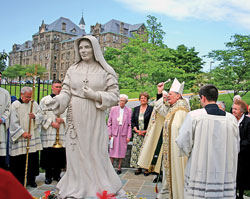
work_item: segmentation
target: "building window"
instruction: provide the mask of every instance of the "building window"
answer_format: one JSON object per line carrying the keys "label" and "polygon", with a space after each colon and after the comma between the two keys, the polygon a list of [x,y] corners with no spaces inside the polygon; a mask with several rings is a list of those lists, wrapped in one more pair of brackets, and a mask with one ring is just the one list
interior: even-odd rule
{"label": "building window", "polygon": [[70,58],[70,52],[67,52],[66,56],[66,60],[69,60]]}
{"label": "building window", "polygon": [[50,49],[50,43],[46,43],[48,44],[45,44],[45,49],[48,50]]}
{"label": "building window", "polygon": [[35,38],[34,40],[34,44],[37,44],[38,42],[38,38]]}
{"label": "building window", "polygon": [[62,31],[66,31],[66,23],[63,22],[62,25]]}
{"label": "building window", "polygon": [[106,36],[107,35],[103,36],[103,41],[105,44],[106,40]]}
{"label": "building window", "polygon": [[56,71],[56,63],[54,63],[54,65],[53,70]]}
{"label": "building window", "polygon": [[46,41],[50,41],[50,35],[46,35]]}
{"label": "building window", "polygon": [[71,31],[72,33],[76,33],[76,29],[74,27]]}
{"label": "building window", "polygon": [[128,35],[128,29],[124,29],[124,34],[127,35]]}
{"label": "building window", "polygon": [[48,52],[46,55],[45,53],[45,58],[48,60],[50,56],[50,54]]}
{"label": "building window", "polygon": [[58,44],[54,44],[54,50],[58,50]]}
{"label": "building window", "polygon": [[123,43],[128,43],[128,39],[126,38],[124,38],[123,41]]}

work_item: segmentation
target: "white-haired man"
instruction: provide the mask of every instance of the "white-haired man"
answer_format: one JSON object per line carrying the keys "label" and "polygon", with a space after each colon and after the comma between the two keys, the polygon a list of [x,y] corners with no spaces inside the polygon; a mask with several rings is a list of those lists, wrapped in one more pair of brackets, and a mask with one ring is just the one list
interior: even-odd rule
{"label": "white-haired man", "polygon": [[108,121],[108,125],[109,139],[112,139],[113,144],[112,145],[114,146],[110,146],[109,153],[112,164],[113,164],[115,158],[119,160],[117,174],[121,174],[121,170],[122,160],[125,158],[127,149],[127,144],[130,140],[131,136],[131,109],[126,107],[125,104],[126,104],[128,100],[128,96],[124,94],[121,94],[120,97],[119,105],[111,108],[111,109]]}
{"label": "white-haired man", "polygon": [[[175,142],[176,137],[177,138],[179,129],[181,126],[189,110],[189,107],[186,100],[182,98],[182,95],[184,87],[184,83],[185,82],[181,83],[175,78],[167,96],[167,98],[163,96],[155,104],[155,111],[161,115],[161,118],[157,115],[152,114],[150,123],[148,129],[148,136],[150,136],[150,131],[155,131],[157,128],[159,130],[158,137],[152,135],[152,139],[148,143],[152,142],[155,147],[156,147],[161,139],[159,139],[161,128],[162,130],[162,125],[159,125],[158,128],[154,127],[154,123],[159,122],[156,120],[164,121],[164,125],[162,137],[162,145],[160,155],[160,157],[162,153],[163,161],[163,186],[158,196],[159,199],[161,198],[163,199],[167,198],[167,192],[169,192],[169,199],[183,199],[184,179],[184,171],[186,163],[186,158],[180,158],[179,155],[178,147]],[[145,143],[138,162],[139,165],[147,168],[151,163],[151,161],[145,162],[151,154],[152,158],[155,155],[149,151],[153,148],[152,144],[146,144],[147,140]],[[164,83],[160,83],[158,86],[158,92],[157,99],[161,94],[164,87]],[[166,100],[164,102],[164,97]]]}
{"label": "white-haired man", "polygon": [[[7,131],[9,124],[10,106],[11,103],[10,96],[7,90],[0,88],[0,167],[2,168],[6,168],[6,160],[5,162],[6,154],[7,135]],[[0,83],[1,81],[2,74],[0,71]]]}
{"label": "white-haired man", "polygon": [[[23,87],[21,90],[21,98],[17,100],[11,105],[10,128],[10,170],[23,185],[24,181],[25,169],[27,146],[27,140],[30,139],[29,148],[29,159],[28,166],[27,185],[30,185],[32,187],[37,187],[35,180],[36,176],[39,175],[39,156],[38,151],[42,150],[41,137],[40,139],[39,124],[42,122],[43,118],[39,105],[34,101],[33,104],[33,109],[30,113],[31,108],[32,88],[28,87]],[[30,132],[28,132],[29,128],[29,121],[31,117]]]}

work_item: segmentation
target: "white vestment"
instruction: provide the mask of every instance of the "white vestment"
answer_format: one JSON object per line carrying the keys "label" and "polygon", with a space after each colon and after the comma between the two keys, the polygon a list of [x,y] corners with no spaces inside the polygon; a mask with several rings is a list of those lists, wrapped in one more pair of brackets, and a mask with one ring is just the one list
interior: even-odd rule
{"label": "white vestment", "polygon": [[10,107],[11,102],[9,93],[8,92],[8,91],[2,88],[0,88],[0,118],[4,119],[5,121],[4,123],[0,124],[0,156],[6,156],[6,150],[7,134],[7,130],[9,125]]}
{"label": "white vestment", "polygon": [[236,119],[232,114],[226,113],[226,116],[208,115],[205,109],[199,109],[189,113],[186,118],[179,132],[179,137],[175,140],[180,149],[180,156],[187,155],[188,159],[185,175],[185,184],[184,193],[185,199],[211,198],[218,199],[227,198],[232,199],[236,199],[236,181],[237,163],[239,148],[239,131]]}
{"label": "white vestment", "polygon": [[[56,121],[57,116],[52,112],[54,111],[42,111],[44,119],[42,123],[41,135],[41,139],[43,147],[44,148],[53,147],[56,141],[56,137],[57,129],[52,127],[51,123]],[[60,123],[59,134],[59,142],[64,148],[65,146],[65,139],[66,121],[66,114],[67,110],[59,116],[64,120],[64,123]],[[51,95],[49,95],[44,97],[43,97],[40,102],[40,106],[42,110],[45,108],[45,106],[44,104],[47,99],[52,99]]]}
{"label": "white vestment", "polygon": [[[53,98],[60,103],[60,108],[55,110],[56,113],[63,113],[68,106],[67,120],[68,124],[66,131],[66,145],[67,169],[65,174],[57,185],[59,191],[60,197],[65,198],[69,197],[78,198],[96,197],[96,193],[102,193],[105,189],[109,193],[118,193],[122,188],[122,184],[120,179],[113,167],[109,158],[108,149],[109,140],[105,117],[105,110],[109,107],[117,105],[119,98],[119,91],[116,77],[108,73],[98,64],[91,65],[88,69],[79,63],[77,65],[73,65],[68,70],[63,83],[63,87],[61,93]],[[88,81],[87,86],[96,92],[101,96],[102,102],[92,100],[85,97],[82,89],[86,77]]]}
{"label": "white vestment", "polygon": [[[29,117],[31,102],[27,103],[22,103],[18,100],[17,100],[12,103],[11,107],[10,124],[10,154],[11,156],[15,156],[23,154],[26,154],[27,140],[21,136],[24,132],[28,132],[29,124]],[[34,100],[33,107],[33,111],[32,111],[35,115],[35,119],[31,119],[31,126],[30,130],[31,137],[29,147],[30,147],[29,152],[30,153],[42,150],[42,147],[40,135],[40,130],[39,126],[43,119],[43,117],[39,106]]]}
{"label": "white vestment", "polygon": [[179,149],[175,141],[179,134],[179,130],[189,110],[189,107],[185,99],[180,99],[172,105],[167,104],[169,103],[164,104],[162,98],[157,101],[155,105],[155,109],[163,116],[165,116],[164,126],[163,133],[163,158],[164,166],[163,168],[165,175],[163,178],[163,186],[161,191],[158,196],[159,199],[164,199],[166,189],[170,190],[169,191],[169,199],[184,199],[184,191],[183,193],[184,185],[184,173],[186,165],[187,159],[186,157],[179,157]]}

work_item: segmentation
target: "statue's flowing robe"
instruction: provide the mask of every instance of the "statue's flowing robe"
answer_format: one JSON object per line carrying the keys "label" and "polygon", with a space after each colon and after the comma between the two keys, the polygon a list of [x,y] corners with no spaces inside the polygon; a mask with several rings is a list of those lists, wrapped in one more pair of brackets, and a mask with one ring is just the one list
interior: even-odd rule
{"label": "statue's flowing robe", "polygon": [[180,156],[188,155],[188,160],[185,175],[185,186],[184,193],[185,199],[212,198],[221,199],[223,198],[236,199],[236,181],[237,163],[239,148],[239,131],[236,119],[233,115],[226,113],[226,116],[208,115],[205,109],[199,109],[189,113],[182,126],[179,132],[179,136],[176,141],[180,149]]}
{"label": "statue's flowing robe", "polygon": [[[108,149],[109,138],[105,118],[105,110],[108,108],[117,104],[119,100],[119,92],[117,78],[106,71],[98,64],[90,65],[88,69],[86,67],[82,66],[81,63],[71,66],[68,70],[63,83],[63,87],[61,93],[54,98],[60,103],[60,107],[55,112],[60,114],[68,107],[67,119],[68,123],[66,131],[66,145],[67,169],[65,174],[57,185],[59,191],[60,197],[65,198],[70,197],[77,198],[96,197],[96,193],[102,193],[105,189],[109,193],[118,193],[122,188],[122,184],[120,179],[113,167],[109,158]],[[86,82],[82,82],[87,78],[87,86],[93,90],[101,96],[102,101],[101,103],[85,97],[82,88]]]}

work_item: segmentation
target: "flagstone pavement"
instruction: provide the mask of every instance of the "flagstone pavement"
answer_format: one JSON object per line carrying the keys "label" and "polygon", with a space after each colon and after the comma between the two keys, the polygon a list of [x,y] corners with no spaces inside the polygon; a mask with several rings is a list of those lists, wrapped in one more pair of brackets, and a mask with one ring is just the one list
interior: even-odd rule
{"label": "flagstone pavement", "polygon": [[[119,175],[123,184],[123,189],[128,193],[132,192],[138,198],[142,197],[144,199],[144,198],[149,199],[155,199],[157,195],[155,192],[155,186],[156,184],[152,182],[155,176],[155,175],[144,176],[143,174],[138,175],[138,176],[134,175],[134,169],[122,169],[122,174]],[[55,190],[57,182],[53,180],[52,184],[48,185],[44,184],[45,177],[44,173],[41,173],[36,179],[38,186],[37,188],[33,188],[29,186],[27,186],[28,191],[30,192],[32,196],[39,198],[44,195],[44,192],[48,190]],[[159,191],[161,190],[162,184],[158,182],[158,186],[157,186]]]}
{"label": "flagstone pavement", "polygon": [[[122,174],[119,175],[121,179],[123,185],[123,189],[128,193],[133,193],[137,198],[150,199],[156,199],[157,194],[155,192],[155,186],[156,184],[152,182],[155,176],[155,175],[144,176],[143,174],[136,176],[134,174],[134,169],[122,169]],[[45,177],[44,173],[41,173],[36,179],[38,186],[37,188],[33,188],[29,186],[27,186],[28,191],[32,194],[31,195],[40,199],[40,197],[44,196],[44,192],[48,190],[55,190],[57,182],[53,180],[52,184],[48,185],[44,184]],[[162,184],[158,182],[158,186],[157,186],[159,191],[161,190]],[[250,199],[250,197],[244,196],[244,199]],[[166,199],[168,198],[168,195],[166,195]]]}

